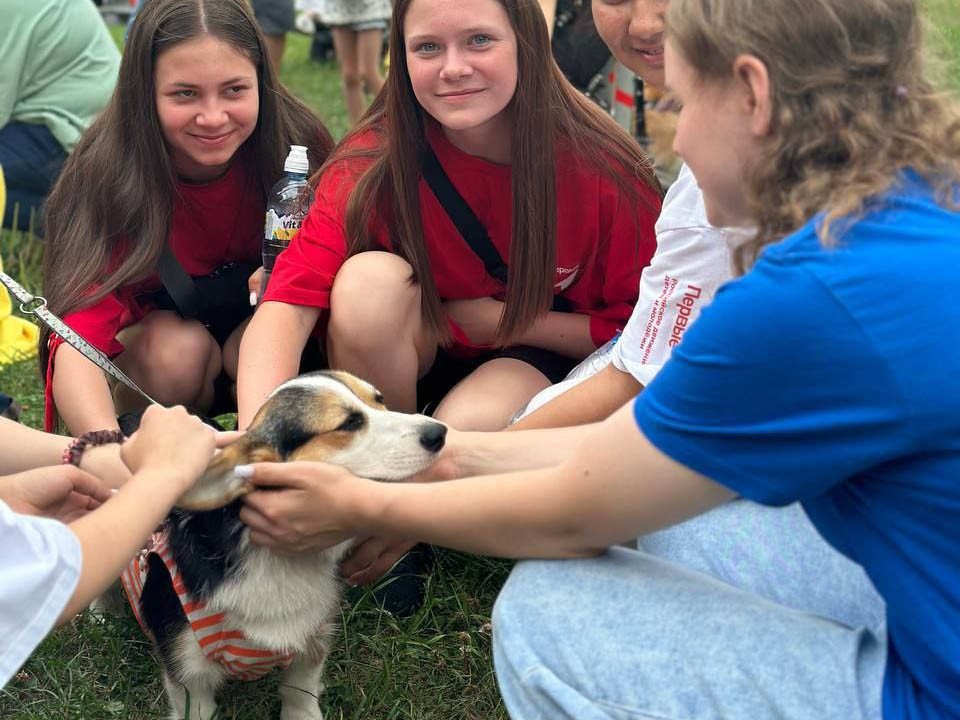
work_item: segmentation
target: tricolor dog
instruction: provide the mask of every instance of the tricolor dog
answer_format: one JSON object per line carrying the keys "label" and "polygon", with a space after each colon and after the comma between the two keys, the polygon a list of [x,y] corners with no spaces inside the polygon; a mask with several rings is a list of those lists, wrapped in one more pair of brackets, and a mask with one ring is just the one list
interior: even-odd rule
{"label": "tricolor dog", "polygon": [[284,557],[249,543],[249,532],[239,520],[240,497],[250,489],[232,473],[235,465],[261,461],[319,460],[340,465],[361,476],[387,481],[404,479],[429,466],[445,443],[446,427],[424,416],[387,411],[381,395],[371,385],[343,372],[321,372],[305,375],[282,384],[269,397],[245,435],[216,456],[194,488],[181,498],[152,544],[124,572],[122,581],[136,616],[155,644],[164,668],[166,687],[174,717],[207,720],[216,714],[215,691],[227,678],[256,679],[277,665],[285,669],[281,687],[281,720],[323,720],[318,702],[323,664],[328,652],[342,597],[337,565],[349,546],[348,542],[327,550]]}

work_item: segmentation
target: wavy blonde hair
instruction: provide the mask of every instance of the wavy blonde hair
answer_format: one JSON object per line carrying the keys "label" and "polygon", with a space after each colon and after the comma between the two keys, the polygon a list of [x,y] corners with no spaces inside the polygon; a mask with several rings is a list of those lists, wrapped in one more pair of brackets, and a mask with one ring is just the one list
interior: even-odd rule
{"label": "wavy blonde hair", "polygon": [[923,24],[915,0],[672,0],[667,19],[670,41],[704,82],[729,82],[735,58],[746,53],[764,62],[770,77],[772,124],[757,156],[750,161],[745,178],[747,195],[758,231],[754,239],[738,249],[737,264],[741,271],[751,265],[764,246],[796,230],[822,210],[825,220],[817,230],[822,243],[830,245],[842,231],[842,218],[858,216],[869,202],[889,189],[901,171],[910,167],[934,186],[938,202],[947,207],[960,208],[960,117],[955,98],[937,90],[926,75],[922,48]]}

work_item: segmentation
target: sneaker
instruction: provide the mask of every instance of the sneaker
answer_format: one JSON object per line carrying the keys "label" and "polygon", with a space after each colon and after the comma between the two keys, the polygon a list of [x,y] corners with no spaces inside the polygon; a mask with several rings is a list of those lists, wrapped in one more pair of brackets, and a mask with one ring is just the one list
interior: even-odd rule
{"label": "sneaker", "polygon": [[22,413],[22,409],[18,403],[10,396],[0,392],[0,416],[5,417],[18,423]]}
{"label": "sneaker", "polygon": [[397,617],[406,618],[413,616],[423,605],[427,577],[434,567],[435,555],[432,546],[425,544],[418,544],[405,554],[383,577],[373,589],[372,594],[381,607]]}

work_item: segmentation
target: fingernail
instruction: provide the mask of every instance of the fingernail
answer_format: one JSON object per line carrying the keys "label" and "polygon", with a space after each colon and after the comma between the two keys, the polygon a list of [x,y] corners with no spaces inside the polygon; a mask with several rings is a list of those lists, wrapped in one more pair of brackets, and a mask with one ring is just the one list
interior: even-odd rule
{"label": "fingernail", "polygon": [[239,478],[246,479],[253,477],[253,466],[248,464],[244,465],[239,465],[235,466],[233,471],[235,476]]}
{"label": "fingernail", "polygon": [[251,291],[249,295],[249,303],[252,307],[257,305],[257,294],[255,291]]}
{"label": "fingernail", "polygon": [[115,495],[118,494],[119,490],[116,488],[110,488],[109,492],[110,492],[111,495]]}

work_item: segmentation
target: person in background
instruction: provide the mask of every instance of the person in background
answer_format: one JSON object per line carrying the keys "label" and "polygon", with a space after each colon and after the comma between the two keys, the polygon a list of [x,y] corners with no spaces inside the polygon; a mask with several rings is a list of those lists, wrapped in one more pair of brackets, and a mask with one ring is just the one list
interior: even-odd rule
{"label": "person in background", "polygon": [[120,54],[95,5],[89,0],[4,0],[0,13],[0,162],[6,175],[7,197],[0,227],[42,232],[42,206],[66,159],[83,133],[106,105],[115,87],[120,63]]}
{"label": "person in background", "polygon": [[319,13],[322,20],[331,27],[337,59],[340,69],[343,94],[350,123],[354,125],[359,121],[367,105],[366,97],[376,97],[384,83],[380,68],[384,34],[392,11],[391,0],[320,0]]}
{"label": "person in background", "polygon": [[279,75],[286,44],[286,34],[295,28],[295,13],[294,0],[250,0],[257,22],[264,37],[268,56],[276,74]]}

